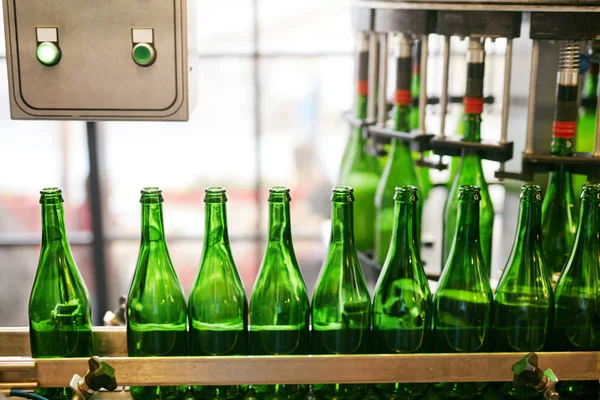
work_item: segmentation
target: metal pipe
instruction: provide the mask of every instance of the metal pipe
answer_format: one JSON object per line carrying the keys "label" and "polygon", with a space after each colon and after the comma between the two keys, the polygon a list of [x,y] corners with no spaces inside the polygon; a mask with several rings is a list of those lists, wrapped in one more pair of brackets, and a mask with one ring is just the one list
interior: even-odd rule
{"label": "metal pipe", "polygon": [[500,143],[504,145],[507,141],[508,127],[510,96],[511,71],[512,67],[512,39],[507,39],[505,58],[504,82],[503,95],[502,113],[501,130],[501,138]]}
{"label": "metal pipe", "polygon": [[375,121],[376,116],[377,102],[376,96],[377,88],[378,53],[378,45],[377,34],[370,32],[369,37],[369,44],[368,87],[367,114],[367,120],[370,122]]}
{"label": "metal pipe", "polygon": [[532,46],[532,53],[530,73],[530,81],[528,105],[528,111],[526,141],[525,154],[529,155],[533,153],[533,149],[535,114],[536,93],[537,81],[537,73],[539,61],[539,41],[534,39]]}
{"label": "metal pipe", "polygon": [[[420,81],[419,110],[419,128],[421,136],[426,134],[426,122],[425,122],[427,99],[427,75],[428,53],[428,35],[423,35],[421,43],[421,54]],[[421,158],[424,156],[421,154]]]}
{"label": "metal pipe", "polygon": [[388,33],[381,33],[379,37],[379,47],[380,51],[379,62],[379,88],[378,107],[377,111],[378,115],[378,125],[385,128],[387,119],[387,86],[388,52]]}
{"label": "metal pipe", "polygon": [[450,36],[444,36],[443,65],[443,78],[441,98],[440,104],[441,104],[440,138],[443,139],[445,138],[445,127],[447,111],[448,95],[449,72],[450,50]]}

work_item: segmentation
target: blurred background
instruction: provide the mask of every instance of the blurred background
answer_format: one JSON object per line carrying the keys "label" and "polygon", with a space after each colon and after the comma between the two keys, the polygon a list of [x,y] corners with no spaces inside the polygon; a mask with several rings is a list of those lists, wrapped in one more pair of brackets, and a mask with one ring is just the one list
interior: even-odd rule
{"label": "blurred background", "polygon": [[[97,155],[101,171],[101,202],[104,231],[101,238],[92,233],[90,194],[96,192],[88,180],[90,151],[85,122],[10,121],[4,44],[1,49],[0,70],[0,317],[1,326],[26,326],[28,297],[38,261],[41,232],[39,192],[43,187],[58,186],[63,189],[68,234],[75,258],[93,300],[95,324],[99,324],[105,311],[117,307],[118,296],[127,292],[136,262],[140,236],[140,188],[155,185],[163,188],[167,239],[171,257],[186,292],[191,288],[200,261],[204,226],[203,188],[220,184],[228,190],[229,229],[233,253],[248,294],[250,293],[262,256],[267,226],[268,188],[274,184],[291,187],[293,233],[296,255],[311,293],[327,249],[330,190],[338,175],[339,163],[350,130],[341,115],[353,105],[354,44],[350,0],[327,2],[312,0],[291,3],[271,0],[194,0],[196,12],[195,52],[190,58],[196,80],[193,87],[198,103],[188,123],[98,122],[98,144],[91,152]],[[499,139],[505,41],[486,42],[487,55],[485,95],[495,95],[496,102],[485,107],[482,138]],[[485,161],[484,166],[497,215],[493,276],[498,277],[513,238],[516,209],[504,219],[506,185],[497,185],[492,175],[499,165]],[[433,181],[438,184],[426,206],[424,231],[436,239],[434,247],[423,251],[428,270],[439,272],[442,209],[448,172],[432,172]],[[452,38],[450,95],[463,96],[466,75],[464,58],[467,42]],[[441,38],[432,35],[430,44],[429,95],[438,95],[441,84]],[[453,104],[448,115],[447,134],[455,133],[463,106]],[[439,108],[429,106],[427,122],[434,133],[439,129]],[[513,88],[521,83],[522,107],[525,103],[527,71],[515,73]],[[514,59],[518,63],[521,44],[516,40]],[[523,38],[523,53],[529,53],[530,41]],[[100,258],[92,247],[99,242],[103,253]],[[517,127],[524,134],[524,118]]]}

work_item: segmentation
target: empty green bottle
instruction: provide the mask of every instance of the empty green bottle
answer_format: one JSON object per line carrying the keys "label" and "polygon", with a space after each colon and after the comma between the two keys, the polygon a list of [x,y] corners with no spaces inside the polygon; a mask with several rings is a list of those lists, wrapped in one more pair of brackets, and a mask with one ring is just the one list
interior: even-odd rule
{"label": "empty green bottle", "polygon": [[[133,357],[153,357],[188,356],[187,317],[185,296],[171,261],[165,240],[162,205],[163,199],[160,188],[149,187],[141,190],[142,221],[141,243],[137,264],[127,299],[127,338],[128,356]],[[181,399],[185,394],[187,387],[131,386],[131,394],[137,400],[161,399]]]}
{"label": "empty green bottle", "polygon": [[[42,190],[40,199],[42,219],[42,239],[39,262],[29,300],[29,321],[31,350],[33,358],[76,357],[92,357],[92,329],[91,308],[88,292],[73,258],[67,237],[65,228],[62,193],[59,188],[47,188]],[[37,393],[51,399],[70,399],[73,395],[70,387],[38,389]]]}
{"label": "empty green bottle", "polygon": [[[458,170],[448,194],[444,209],[442,248],[442,266],[446,265],[450,252],[457,223],[457,210],[459,206],[457,196],[460,185],[477,185],[480,189],[480,231],[481,249],[488,272],[489,278],[491,265],[494,212],[493,206],[483,171],[481,158],[476,151],[469,149],[463,149]],[[482,42],[478,39],[472,38],[469,41],[469,50],[467,54],[468,67],[466,91],[463,99],[464,111],[464,134],[463,141],[470,142],[480,142],[481,115],[483,104],[483,84],[485,55]]]}
{"label": "empty green bottle", "polygon": [[[498,285],[494,298],[494,324],[495,352],[536,352],[548,350],[554,314],[554,305],[552,287],[546,268],[541,250],[541,187],[536,185],[522,185],[521,200],[516,234],[508,261]],[[526,399],[540,398],[540,394],[530,387],[515,387],[511,382],[501,385],[500,392],[509,398]]]}
{"label": "empty green bottle", "polygon": [[[354,195],[351,187],[337,186],[333,189],[332,202],[332,226],[329,250],[319,276],[312,300],[312,354],[368,354],[370,350],[371,301],[365,278],[358,260],[354,239],[353,214]],[[328,385],[314,384],[313,389],[318,398],[339,399],[356,399],[364,396],[367,390],[367,385],[332,384]]]}
{"label": "empty green bottle", "polygon": [[[555,290],[555,300],[556,314],[552,338],[554,351],[600,351],[600,189],[600,185],[584,185],[581,194],[581,207],[578,226],[575,241],[569,258],[561,275]],[[595,399],[600,398],[598,380],[594,381],[560,381],[558,387],[559,394],[569,399]]]}
{"label": "empty green bottle", "polygon": [[[459,189],[459,201],[458,218],[453,243],[434,298],[434,351],[440,353],[463,353],[484,352],[490,350],[492,321],[492,292],[489,281],[489,271],[481,250],[480,237],[479,204],[481,200],[481,192],[479,187],[472,185],[462,185]],[[482,393],[485,383],[442,383],[435,386],[450,398],[465,399],[473,399]]]}
{"label": "empty green bottle", "polygon": [[[386,353],[397,354],[427,352],[430,348],[433,308],[432,297],[424,270],[419,250],[417,216],[417,188],[413,186],[396,187],[395,199],[394,227],[388,255],[376,285],[373,297],[373,349],[375,353]],[[426,392],[428,384],[411,384],[393,383],[393,384],[376,384],[375,389],[380,398],[393,399],[419,399]]]}
{"label": "empty green bottle", "polygon": [[[250,347],[252,355],[305,355],[310,353],[310,302],[307,290],[297,262],[292,241],[290,210],[290,190],[284,187],[272,187],[269,193],[269,231],[267,245],[261,267],[256,280],[250,303]],[[304,385],[276,384],[278,385],[253,385],[254,392],[260,399],[301,399],[307,394],[308,386]]]}
{"label": "empty green bottle", "polygon": [[[205,190],[205,234],[200,268],[190,295],[188,305],[189,329],[189,355],[194,356],[223,356],[248,354],[248,341],[247,328],[248,308],[244,288],[233,259],[229,242],[226,211],[226,190],[221,187],[210,187]],[[229,386],[193,386],[192,391],[197,399],[233,399],[243,396],[247,389],[247,385],[231,385]]]}
{"label": "empty green bottle", "polygon": [[[542,207],[542,249],[551,278],[556,281],[568,259],[574,241],[577,224],[578,210],[577,200],[573,190],[572,177],[569,167],[559,163],[549,175],[549,182]],[[579,52],[579,42],[565,41],[561,48],[557,81],[556,102],[552,132],[552,156],[571,157],[573,153],[577,117],[578,87],[579,58],[568,56],[575,51]]]}
{"label": "empty green bottle", "polygon": [[[390,150],[386,166],[380,179],[375,198],[376,213],[375,260],[380,266],[385,261],[391,240],[394,220],[394,195],[396,186],[412,185],[418,188],[422,193],[420,180],[412,158],[409,146],[406,142],[393,138],[391,142]],[[395,97],[395,130],[405,132],[410,131],[409,122],[411,96],[410,92],[411,68],[410,47],[407,39],[403,35],[399,40],[397,52],[397,73]],[[417,239],[420,244],[420,235],[422,208],[422,202],[418,202],[417,207],[417,213],[415,217],[417,222]]]}
{"label": "empty green bottle", "polygon": [[[590,153],[594,151],[596,127],[596,114],[598,97],[598,85],[599,65],[597,61],[592,61],[589,70],[584,79],[582,98],[582,106],[580,110],[576,136],[575,147],[575,152],[586,152]],[[573,174],[572,180],[575,193],[578,193],[583,185],[588,181],[587,176],[578,174]]]}

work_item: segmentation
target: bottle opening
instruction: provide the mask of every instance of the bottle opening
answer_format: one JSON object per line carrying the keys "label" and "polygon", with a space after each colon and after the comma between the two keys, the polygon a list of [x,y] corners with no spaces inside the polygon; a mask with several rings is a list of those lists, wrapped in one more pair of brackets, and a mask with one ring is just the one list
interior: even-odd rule
{"label": "bottle opening", "polygon": [[291,201],[290,190],[289,188],[282,186],[275,186],[270,188],[269,193],[269,202],[287,202]]}
{"label": "bottle opening", "polygon": [[580,198],[593,201],[598,202],[600,201],[600,184],[586,184],[582,186],[580,197]]}
{"label": "bottle opening", "polygon": [[40,200],[40,204],[54,204],[63,203],[62,192],[61,188],[55,187],[50,187],[48,188],[43,188],[40,192],[41,195]]}
{"label": "bottle opening", "polygon": [[162,190],[157,187],[146,187],[141,190],[141,196],[142,194],[140,201],[142,203],[163,203]]}
{"label": "bottle opening", "polygon": [[212,186],[205,189],[205,197],[204,199],[205,203],[222,203],[227,201],[226,192],[226,188],[219,186]]}
{"label": "bottle opening", "polygon": [[354,202],[355,200],[353,193],[354,189],[348,186],[335,186],[332,191],[332,195],[331,200],[334,202]]}
{"label": "bottle opening", "polygon": [[418,196],[417,194],[418,190],[415,186],[409,185],[397,187],[396,186],[395,191],[394,200],[396,201],[413,202],[418,200]]}
{"label": "bottle opening", "polygon": [[524,184],[526,185],[522,185],[520,198],[533,201],[537,201],[541,202],[542,198],[542,190],[541,186],[532,184]]}
{"label": "bottle opening", "polygon": [[461,185],[459,188],[459,194],[458,198],[462,201],[469,201],[476,202],[481,200],[480,189],[477,185]]}

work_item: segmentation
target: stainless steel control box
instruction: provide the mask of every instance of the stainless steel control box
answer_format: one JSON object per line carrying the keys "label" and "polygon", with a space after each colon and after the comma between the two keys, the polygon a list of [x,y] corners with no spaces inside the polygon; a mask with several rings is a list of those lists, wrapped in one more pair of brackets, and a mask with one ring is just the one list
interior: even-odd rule
{"label": "stainless steel control box", "polygon": [[133,120],[188,120],[190,107],[189,101],[188,76],[189,71],[187,34],[188,16],[186,0],[3,0],[11,115],[12,119]]}

